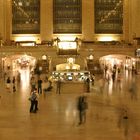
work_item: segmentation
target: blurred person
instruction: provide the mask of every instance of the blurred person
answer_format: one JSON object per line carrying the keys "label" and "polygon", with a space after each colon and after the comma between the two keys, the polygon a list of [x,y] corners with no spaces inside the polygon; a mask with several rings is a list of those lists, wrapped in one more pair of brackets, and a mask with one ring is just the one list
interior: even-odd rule
{"label": "blurred person", "polygon": [[105,78],[101,78],[99,81],[99,89],[101,94],[102,94],[104,89],[105,83]]}
{"label": "blurred person", "polygon": [[36,87],[36,80],[34,76],[32,76],[30,81],[31,87],[31,91],[33,91]]}
{"label": "blurred person", "polygon": [[51,91],[53,87],[52,84],[53,83],[49,80],[46,81],[46,79],[42,84],[43,93],[46,93],[47,91]]}
{"label": "blurred person", "polygon": [[88,77],[85,82],[86,86],[86,92],[90,92],[90,78]]}
{"label": "blurred person", "polygon": [[122,76],[120,72],[118,72],[117,79],[117,84],[120,91],[122,88]]}
{"label": "blurred person", "polygon": [[16,80],[14,75],[13,77],[13,81],[12,79],[13,87],[13,92],[16,92]]}
{"label": "blurred person", "polygon": [[115,82],[116,74],[116,70],[114,68],[112,71],[112,81]]}
{"label": "blurred person", "polygon": [[129,90],[131,99],[134,100],[134,99],[137,100],[137,88],[135,80],[133,79]]}
{"label": "blurred person", "polygon": [[105,65],[104,70],[104,76],[105,78],[108,70],[108,67],[109,66]]}
{"label": "blurred person", "polygon": [[38,93],[41,94],[42,94],[42,81],[40,77],[39,78],[37,82],[38,84]]}
{"label": "blurred person", "polygon": [[36,113],[38,109],[38,98],[37,89],[35,88],[31,93],[29,100],[30,100],[31,104],[30,109],[30,113],[33,113],[31,112]]}
{"label": "blurred person", "polygon": [[124,135],[127,136],[128,134],[129,125],[129,121],[128,110],[125,108],[120,108],[119,111],[118,122],[118,126],[121,130],[121,127],[124,131]]}
{"label": "blurred person", "polygon": [[79,118],[79,125],[81,125],[81,124],[86,122],[86,111],[88,108],[87,97],[85,96],[80,96],[78,99],[78,104]]}
{"label": "blurred person", "polygon": [[91,77],[92,82],[92,86],[94,86],[95,80],[95,74],[92,74]]}
{"label": "blurred person", "polygon": [[21,75],[19,71],[17,71],[17,80],[19,84],[21,80]]}
{"label": "blurred person", "polygon": [[11,87],[11,80],[9,76],[6,81],[6,87],[10,93]]}
{"label": "blurred person", "polygon": [[60,78],[60,76],[56,82],[56,94],[60,94],[61,92],[61,86],[62,82]]}

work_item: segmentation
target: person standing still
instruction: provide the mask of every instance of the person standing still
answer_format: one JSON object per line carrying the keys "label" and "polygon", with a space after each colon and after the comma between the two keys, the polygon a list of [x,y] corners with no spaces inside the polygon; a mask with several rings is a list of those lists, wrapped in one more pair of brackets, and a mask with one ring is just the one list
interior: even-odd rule
{"label": "person standing still", "polygon": [[60,94],[61,92],[61,79],[59,78],[56,83],[56,94]]}

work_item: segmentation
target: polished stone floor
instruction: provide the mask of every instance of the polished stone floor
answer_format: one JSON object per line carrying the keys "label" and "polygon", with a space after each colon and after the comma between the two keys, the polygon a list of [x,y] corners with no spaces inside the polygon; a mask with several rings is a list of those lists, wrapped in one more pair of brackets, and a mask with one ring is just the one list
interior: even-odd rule
{"label": "polished stone floor", "polygon": [[[140,75],[133,75],[127,71],[123,73],[122,86],[120,90],[118,84],[119,83],[105,82],[103,89],[103,93],[100,93],[100,76],[96,76],[95,85],[91,87],[91,93],[83,93],[87,96],[88,106],[86,122],[85,124],[79,125],[78,124],[79,119],[77,109],[77,98],[80,96],[78,95],[75,88],[75,93],[63,94],[56,94],[54,90],[44,95],[44,94],[39,95],[39,109],[37,113],[29,113],[30,103],[28,99],[30,94],[29,80],[28,71],[23,70],[21,76],[21,82],[17,84],[17,91],[14,93],[8,91],[3,78],[1,78],[0,85],[0,97],[1,95],[0,104],[0,140],[140,140],[140,92],[139,94],[140,86]],[[130,94],[129,89],[131,87],[133,79],[135,79],[135,88],[137,92],[135,93],[137,96]]]}

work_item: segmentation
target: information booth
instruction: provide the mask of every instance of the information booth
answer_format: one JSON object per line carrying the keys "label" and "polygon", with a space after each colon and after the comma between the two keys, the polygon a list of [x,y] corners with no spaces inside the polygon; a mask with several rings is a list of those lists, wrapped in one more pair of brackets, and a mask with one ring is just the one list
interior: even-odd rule
{"label": "information booth", "polygon": [[52,74],[52,79],[54,80],[55,84],[59,78],[60,79],[62,84],[60,85],[62,85],[61,88],[61,93],[84,93],[86,91],[85,86],[85,82],[88,77],[90,77],[90,72],[88,71],[53,71]]}

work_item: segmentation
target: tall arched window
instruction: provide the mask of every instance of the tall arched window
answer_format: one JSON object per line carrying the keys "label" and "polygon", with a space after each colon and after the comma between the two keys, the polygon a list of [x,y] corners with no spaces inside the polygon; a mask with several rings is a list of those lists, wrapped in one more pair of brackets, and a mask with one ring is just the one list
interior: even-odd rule
{"label": "tall arched window", "polygon": [[12,0],[12,34],[39,34],[40,32],[40,0]]}
{"label": "tall arched window", "polygon": [[116,34],[122,34],[123,32],[122,25],[123,27],[123,0],[94,0],[95,2],[95,3],[95,33],[99,34],[98,33],[109,34],[107,33]]}
{"label": "tall arched window", "polygon": [[55,33],[81,33],[81,29],[82,23],[81,19],[82,11],[82,7],[81,0],[53,0],[53,24],[54,22],[53,31]]}

